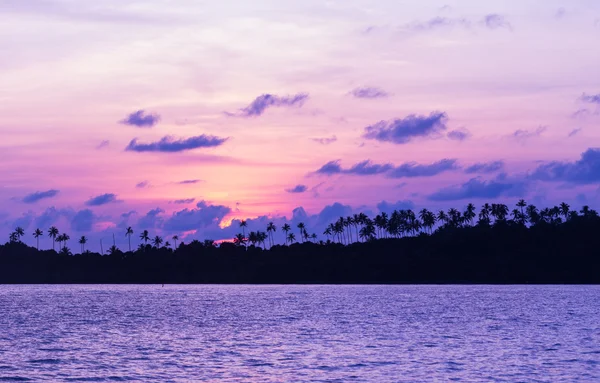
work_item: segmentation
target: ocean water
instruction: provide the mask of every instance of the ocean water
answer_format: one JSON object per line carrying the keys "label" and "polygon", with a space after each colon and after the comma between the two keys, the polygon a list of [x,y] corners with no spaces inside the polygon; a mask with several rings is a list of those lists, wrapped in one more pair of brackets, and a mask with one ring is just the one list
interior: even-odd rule
{"label": "ocean water", "polygon": [[594,286],[172,286],[148,285],[144,286],[0,286],[0,381],[97,382],[506,382],[600,382],[600,287]]}

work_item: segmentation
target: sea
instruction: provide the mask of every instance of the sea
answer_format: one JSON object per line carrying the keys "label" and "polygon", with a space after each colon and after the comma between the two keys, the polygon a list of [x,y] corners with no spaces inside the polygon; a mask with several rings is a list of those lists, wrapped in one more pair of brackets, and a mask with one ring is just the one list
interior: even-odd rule
{"label": "sea", "polygon": [[0,382],[382,382],[600,382],[600,286],[429,286],[203,285],[0,285]]}

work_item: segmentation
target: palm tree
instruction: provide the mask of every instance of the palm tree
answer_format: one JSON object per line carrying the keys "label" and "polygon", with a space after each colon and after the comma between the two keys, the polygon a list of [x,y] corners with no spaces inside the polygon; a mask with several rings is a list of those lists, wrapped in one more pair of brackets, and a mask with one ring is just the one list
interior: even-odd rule
{"label": "palm tree", "polygon": [[287,237],[287,242],[288,240],[290,244],[292,244],[296,241],[296,237],[295,237],[294,233],[289,233],[289,235]]}
{"label": "palm tree", "polygon": [[215,246],[215,241],[211,239],[205,239],[203,242],[203,246],[207,248],[211,248]]}
{"label": "palm tree", "polygon": [[246,239],[244,234],[242,233],[238,233],[234,238],[233,242],[238,246],[242,246],[246,243]]}
{"label": "palm tree", "polygon": [[[299,223],[298,223],[297,227],[300,231],[300,235],[302,242],[304,242],[305,224],[301,222]],[[343,219],[342,217],[341,219]]]}
{"label": "palm tree", "polygon": [[[174,244],[174,248],[177,249],[177,242],[179,239],[178,235],[173,235],[172,240],[173,238]],[[166,247],[166,244],[165,245]]]}
{"label": "palm tree", "polygon": [[285,235],[285,244],[287,244],[288,238],[288,233],[291,229],[291,226],[287,223],[282,226],[282,231],[284,231]]}
{"label": "palm tree", "polygon": [[467,206],[465,211],[463,215],[464,219],[464,220],[469,226],[472,225],[473,221],[476,216],[475,210],[476,210],[475,206],[471,203],[470,202]]}
{"label": "palm tree", "polygon": [[166,241],[164,245],[165,248],[170,248],[171,246],[170,242],[168,241]]}
{"label": "palm tree", "polygon": [[272,247],[274,244],[273,237],[273,233],[276,232],[277,229],[273,222],[269,222],[269,223],[267,226],[267,231],[269,238],[270,243],[270,247]]}
{"label": "palm tree", "polygon": [[52,238],[52,250],[54,250],[54,245],[56,242],[56,237],[58,237],[58,229],[54,226],[53,226],[49,229],[48,230],[48,237]]}
{"label": "palm tree", "polygon": [[38,251],[39,249],[39,237],[43,235],[43,233],[41,229],[37,228],[34,232],[33,235],[36,240],[37,248]]}
{"label": "palm tree", "polygon": [[332,230],[331,225],[327,227],[323,233],[327,238],[328,243],[330,239],[329,238],[332,234]]}
{"label": "palm tree", "polygon": [[257,241],[258,243],[262,243],[264,249],[266,249],[265,241],[268,237],[268,235],[266,232],[258,231],[257,234]]}
{"label": "palm tree", "polygon": [[87,242],[87,238],[85,236],[81,236],[79,240],[79,244],[81,245],[81,253],[84,253],[85,249],[85,245]]}
{"label": "palm tree", "polygon": [[242,228],[242,233],[245,237],[245,228],[247,228],[247,221],[245,220],[241,220],[239,224],[239,227]]}
{"label": "palm tree", "polygon": [[129,251],[130,253],[131,251],[131,237],[133,234],[134,233],[132,228],[131,226],[126,229],[126,236],[128,237]]}
{"label": "palm tree", "polygon": [[524,210],[527,206],[527,204],[524,199],[520,199],[517,203],[516,206],[521,209],[520,210],[523,217],[525,216],[525,214]]}
{"label": "palm tree", "polygon": [[248,236],[248,241],[253,245],[251,246],[255,246],[258,240],[257,232],[251,231]]}
{"label": "palm tree", "polygon": [[318,237],[316,233],[312,233],[310,237],[313,241],[314,242],[316,243],[316,241]]}
{"label": "palm tree", "polygon": [[150,239],[148,230],[144,230],[140,235],[140,239],[144,241],[144,245],[148,244],[147,243]]}
{"label": "palm tree", "polygon": [[152,241],[153,244],[156,248],[160,248],[163,242],[163,239],[159,236],[157,234]]}
{"label": "palm tree", "polygon": [[23,228],[22,227],[18,227],[15,229],[15,233],[17,236],[17,240],[20,241],[22,236],[24,236],[25,233]]}
{"label": "palm tree", "polygon": [[18,242],[18,234],[16,232],[12,232],[9,236],[9,240],[11,243],[15,243]]}
{"label": "palm tree", "polygon": [[567,203],[563,202],[560,205],[560,211],[561,213],[564,217],[565,221],[567,221],[569,219],[570,207]]}
{"label": "palm tree", "polygon": [[113,244],[108,250],[107,249],[109,255],[113,255],[118,253],[119,251],[120,250],[116,247],[117,246]]}

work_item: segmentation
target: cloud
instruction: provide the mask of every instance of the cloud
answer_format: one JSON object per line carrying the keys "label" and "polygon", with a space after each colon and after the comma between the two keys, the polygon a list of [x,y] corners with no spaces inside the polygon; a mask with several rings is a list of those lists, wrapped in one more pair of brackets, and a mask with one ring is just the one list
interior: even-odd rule
{"label": "cloud", "polygon": [[568,134],[569,139],[570,138],[575,136],[582,131],[582,128],[577,128],[573,130]]}
{"label": "cloud", "polygon": [[396,167],[387,174],[389,178],[403,178],[426,177],[431,177],[444,172],[458,169],[457,160],[455,159],[445,159],[426,165],[411,162],[400,165]]}
{"label": "cloud", "polygon": [[337,137],[334,135],[330,137],[320,138],[314,138],[312,139],[313,141],[323,145],[328,145],[332,143],[337,141]]}
{"label": "cloud", "polygon": [[559,19],[564,17],[566,14],[567,13],[565,8],[562,7],[558,9],[557,10],[555,13],[555,18]]}
{"label": "cloud", "polygon": [[459,130],[454,130],[447,133],[447,137],[452,140],[459,141],[464,141],[468,139],[471,135],[469,131],[465,129],[461,129]]}
{"label": "cloud", "polygon": [[50,190],[39,192],[35,192],[27,195],[23,197],[22,202],[29,204],[35,203],[43,199],[53,198],[54,197],[59,193],[59,190],[52,189]]}
{"label": "cloud", "polygon": [[97,151],[98,150],[108,147],[110,145],[110,141],[108,140],[102,140],[96,147]]}
{"label": "cloud", "polygon": [[577,119],[583,119],[590,115],[591,114],[590,110],[589,110],[585,108],[578,110],[571,115],[572,118]]}
{"label": "cloud", "polygon": [[151,210],[145,215],[138,220],[137,225],[139,228],[139,230],[145,230],[156,229],[162,227],[164,220],[164,218],[160,215],[166,211],[160,208],[156,208]]}
{"label": "cloud", "polygon": [[262,115],[268,108],[273,107],[298,106],[301,107],[308,98],[310,96],[305,93],[299,93],[295,95],[279,96],[268,94],[264,94],[258,97],[248,106],[242,109],[237,113],[225,113],[230,116],[246,117],[256,117]]}
{"label": "cloud", "polygon": [[134,126],[142,128],[150,128],[157,124],[160,120],[160,116],[157,114],[146,114],[144,110],[139,110],[130,114],[124,119],[118,122],[127,125]]}
{"label": "cloud", "polygon": [[377,208],[380,212],[384,212],[389,214],[394,211],[397,210],[403,210],[414,209],[415,206],[413,202],[408,200],[404,200],[406,201],[398,201],[395,203],[388,203],[387,201],[383,201],[377,204]]}
{"label": "cloud", "polygon": [[383,90],[379,88],[373,87],[364,87],[360,88],[356,88],[350,92],[355,98],[367,99],[387,98],[389,94]]}
{"label": "cloud", "polygon": [[588,103],[599,104],[600,106],[600,94],[593,95],[589,95],[585,93],[584,92],[580,98],[581,101]]}
{"label": "cloud", "polygon": [[446,113],[440,112],[433,112],[428,116],[415,115],[413,114],[408,116],[403,119],[397,119],[389,121],[381,121],[371,126],[365,128],[364,138],[376,140],[382,142],[389,142],[397,144],[405,144],[418,137],[433,137],[441,135],[447,128],[446,123],[448,119]]}
{"label": "cloud", "polygon": [[174,213],[164,224],[164,229],[173,232],[183,232],[202,229],[211,226],[218,226],[221,222],[223,218],[231,212],[231,208],[221,205],[211,205],[204,201],[199,201],[196,209],[185,209]]}
{"label": "cloud", "polygon": [[325,206],[321,212],[317,216],[317,225],[327,225],[336,221],[341,217],[346,217],[352,215],[353,209],[349,206],[336,202],[331,205]]}
{"label": "cloud", "polygon": [[504,167],[504,161],[492,161],[494,162],[480,163],[476,163],[464,169],[465,173],[469,174],[478,173],[482,173],[486,174],[489,173],[493,173],[502,170]]}
{"label": "cloud", "polygon": [[434,29],[454,27],[456,26],[465,28],[469,28],[471,24],[467,19],[461,18],[456,18],[440,17],[438,16],[425,21],[409,23],[401,27],[403,29],[418,32],[425,31],[429,31]]}
{"label": "cloud", "polygon": [[192,180],[185,180],[177,182],[177,184],[182,185],[196,184],[202,182],[202,180],[196,179]]}
{"label": "cloud", "polygon": [[165,152],[170,153],[179,152],[201,148],[217,147],[225,143],[229,139],[203,134],[203,135],[177,140],[171,136],[165,136],[159,141],[146,144],[140,143],[137,142],[137,138],[133,139],[126,148],[125,151],[146,152]]}
{"label": "cloud", "polygon": [[507,29],[512,30],[512,25],[508,22],[504,16],[497,14],[489,14],[483,17],[483,23],[487,28],[492,29],[506,28]]}
{"label": "cloud", "polygon": [[147,188],[151,186],[150,185],[149,181],[143,181],[137,184],[136,183],[136,188],[141,189]]}
{"label": "cloud", "polygon": [[71,230],[78,232],[88,232],[92,230],[92,226],[94,222],[95,217],[92,211],[88,209],[79,211],[75,214],[71,220]]}
{"label": "cloud", "polygon": [[293,188],[287,189],[285,189],[286,192],[291,193],[303,193],[307,191],[308,189],[306,185],[297,185]]}
{"label": "cloud", "polygon": [[419,164],[415,162],[410,162],[395,166],[392,164],[376,164],[368,160],[360,162],[347,169],[342,168],[340,164],[340,160],[330,161],[315,172],[317,174],[325,175],[346,174],[364,176],[383,174],[390,178],[403,178],[426,177],[434,176],[443,172],[458,169],[455,159],[445,159],[431,164]]}
{"label": "cloud", "polygon": [[106,204],[118,202],[117,197],[115,194],[110,193],[106,193],[92,198],[85,202],[86,207],[87,206],[101,206]]}
{"label": "cloud", "polygon": [[194,202],[195,200],[195,198],[189,198],[187,199],[182,199],[174,200],[173,203],[176,204],[189,204]]}
{"label": "cloud", "polygon": [[494,199],[503,196],[522,196],[525,192],[525,185],[521,182],[507,182],[504,177],[498,177],[496,180],[484,181],[478,178],[474,178],[461,185],[443,188],[427,197],[430,201],[451,201],[469,199]]}
{"label": "cloud", "polygon": [[579,160],[572,162],[567,162],[555,161],[538,166],[530,176],[531,179],[554,182],[567,182],[575,184],[591,184],[600,183],[600,149],[596,148],[591,148],[582,153]]}
{"label": "cloud", "polygon": [[546,130],[547,132],[547,127],[545,126],[539,126],[535,131],[523,130],[520,129],[514,132],[514,133],[510,136],[517,140],[522,141],[541,136]]}

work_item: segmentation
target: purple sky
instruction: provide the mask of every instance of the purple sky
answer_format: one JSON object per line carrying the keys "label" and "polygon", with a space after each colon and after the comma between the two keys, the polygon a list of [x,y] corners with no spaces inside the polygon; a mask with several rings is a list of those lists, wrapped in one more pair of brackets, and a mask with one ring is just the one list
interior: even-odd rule
{"label": "purple sky", "polygon": [[17,226],[25,227],[30,245],[34,228],[54,225],[71,236],[74,250],[76,237],[87,235],[94,250],[102,239],[125,246],[124,226],[169,237],[224,239],[238,232],[236,219],[251,219],[251,229],[265,229],[267,222],[303,221],[318,235],[334,217],[363,211],[373,213],[403,207],[439,209],[491,202],[513,203],[521,197],[542,207],[564,201],[577,208],[584,204],[599,208],[600,139],[600,4],[597,0],[445,1],[356,0],[332,1],[227,0],[218,2],[147,0],[106,0],[101,2],[74,0],[4,0],[0,2],[0,33],[11,38],[0,39],[0,200],[0,236],[6,237]]}

